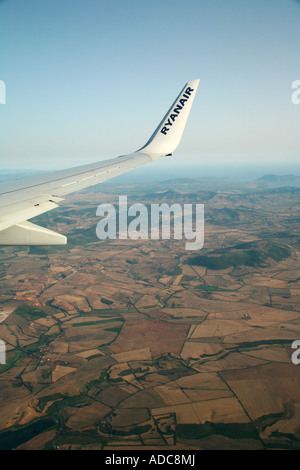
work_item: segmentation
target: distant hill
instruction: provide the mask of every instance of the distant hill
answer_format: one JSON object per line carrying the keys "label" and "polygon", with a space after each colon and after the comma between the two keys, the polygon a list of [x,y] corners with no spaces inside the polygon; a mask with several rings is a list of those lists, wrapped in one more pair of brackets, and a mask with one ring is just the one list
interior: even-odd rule
{"label": "distant hill", "polygon": [[268,174],[261,177],[256,180],[256,181],[260,182],[265,183],[269,186],[273,187],[292,186],[300,187],[300,176],[292,175],[293,174],[285,175],[280,175]]}
{"label": "distant hill", "polygon": [[27,170],[0,170],[0,183],[4,182],[28,177],[33,176],[44,173],[43,171]]}
{"label": "distant hill", "polygon": [[155,201],[162,202],[182,202],[189,203],[187,202],[194,203],[202,203],[211,199],[217,194],[212,191],[199,191],[191,193],[187,193],[179,192],[175,190],[165,190],[167,191],[157,192],[144,193],[142,197],[153,200],[154,203]]}
{"label": "distant hill", "polygon": [[267,241],[255,241],[253,242],[243,243],[224,249],[215,250],[211,255],[201,255],[189,258],[186,262],[186,264],[206,267],[214,270],[225,269],[231,266],[237,267],[240,266],[251,266],[262,265],[269,259],[279,262],[291,256],[291,251],[289,247],[283,243]]}
{"label": "distant hill", "polygon": [[292,174],[286,175],[281,175],[267,174],[259,178],[258,179],[258,180],[269,181],[277,181],[286,180],[300,179],[300,177]]}

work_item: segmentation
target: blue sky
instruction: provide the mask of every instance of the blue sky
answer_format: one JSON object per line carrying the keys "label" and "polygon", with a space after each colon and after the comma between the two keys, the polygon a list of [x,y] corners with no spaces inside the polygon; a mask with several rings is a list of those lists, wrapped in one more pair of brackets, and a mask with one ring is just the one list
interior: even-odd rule
{"label": "blue sky", "polygon": [[145,143],[186,81],[196,78],[202,79],[182,141],[171,163],[178,167],[198,164],[204,168],[208,166],[217,168],[223,165],[269,167],[270,174],[276,166],[286,173],[300,173],[300,106],[291,103],[292,82],[300,79],[300,2],[295,0],[163,0],[122,0],[1,0],[0,5],[0,79],[6,83],[6,105],[0,105],[0,168],[60,169],[109,158],[136,150]]}

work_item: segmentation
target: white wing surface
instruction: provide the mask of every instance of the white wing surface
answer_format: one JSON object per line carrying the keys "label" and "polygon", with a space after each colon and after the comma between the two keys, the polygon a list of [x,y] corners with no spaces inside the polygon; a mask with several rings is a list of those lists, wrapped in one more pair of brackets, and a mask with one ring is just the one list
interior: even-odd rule
{"label": "white wing surface", "polygon": [[194,99],[199,83],[199,79],[190,81],[186,84],[147,143],[136,152],[100,162],[49,173],[43,175],[0,184],[0,245],[61,245],[66,244],[67,240],[65,236],[28,222],[31,218],[58,207],[58,203],[62,201],[65,195],[102,182],[170,154],[175,150],[179,143]]}

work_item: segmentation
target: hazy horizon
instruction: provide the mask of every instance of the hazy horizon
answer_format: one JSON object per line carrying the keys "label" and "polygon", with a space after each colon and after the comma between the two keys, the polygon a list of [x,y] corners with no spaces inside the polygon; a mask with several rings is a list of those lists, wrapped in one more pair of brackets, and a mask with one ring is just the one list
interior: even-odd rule
{"label": "hazy horizon", "polygon": [[[258,165],[244,165],[242,162],[240,165],[224,163],[216,168],[215,165],[204,163],[192,164],[187,167],[186,165],[172,165],[172,157],[165,160],[161,159],[151,164],[131,171],[107,181],[109,183],[116,185],[124,183],[138,184],[142,181],[148,182],[149,181],[163,182],[165,180],[181,178],[224,178],[232,180],[253,181],[266,175],[289,176],[300,177],[300,165],[288,165],[284,163],[271,166],[265,163]],[[1,176],[10,175],[21,178],[36,174],[38,175],[46,172],[50,173],[55,170],[38,170],[27,168],[18,169],[2,168],[0,171]]]}

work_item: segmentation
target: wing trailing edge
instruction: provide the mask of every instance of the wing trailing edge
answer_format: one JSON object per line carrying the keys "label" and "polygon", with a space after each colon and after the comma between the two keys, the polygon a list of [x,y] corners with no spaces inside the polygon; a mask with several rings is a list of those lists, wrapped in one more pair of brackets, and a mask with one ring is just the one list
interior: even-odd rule
{"label": "wing trailing edge", "polygon": [[12,226],[0,232],[0,245],[4,245],[8,246],[13,245],[21,246],[24,245],[28,246],[51,245],[65,245],[67,242],[67,238],[64,236],[48,229],[39,226],[32,223],[26,220],[25,222]]}

